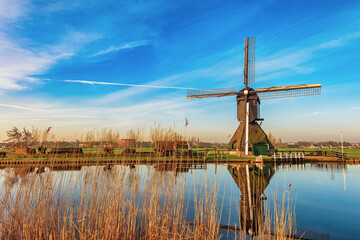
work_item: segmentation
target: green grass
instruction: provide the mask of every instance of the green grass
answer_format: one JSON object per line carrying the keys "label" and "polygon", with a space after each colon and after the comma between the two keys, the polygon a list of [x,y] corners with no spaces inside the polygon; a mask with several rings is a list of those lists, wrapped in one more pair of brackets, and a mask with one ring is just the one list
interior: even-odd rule
{"label": "green grass", "polygon": [[[277,150],[284,151],[317,151],[321,150],[326,151],[333,151],[340,152],[343,150],[339,149],[306,149],[300,148],[302,149],[290,148],[280,148]],[[344,153],[345,153],[347,157],[360,157],[360,149],[344,149]]]}
{"label": "green grass", "polygon": [[[360,149],[344,149],[344,153],[348,156],[346,157],[360,157]],[[341,152],[341,149],[337,149],[337,151]]]}

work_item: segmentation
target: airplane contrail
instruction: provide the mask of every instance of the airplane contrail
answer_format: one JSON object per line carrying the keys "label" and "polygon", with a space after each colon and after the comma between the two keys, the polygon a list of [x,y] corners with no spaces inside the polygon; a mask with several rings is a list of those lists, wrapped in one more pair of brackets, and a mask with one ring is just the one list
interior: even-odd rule
{"label": "airplane contrail", "polygon": [[190,88],[179,87],[167,86],[149,85],[132,84],[122,83],[104,82],[93,81],[83,80],[64,80],[64,82],[80,83],[84,84],[95,85],[105,85],[124,86],[139,87],[150,88],[154,88],[171,89],[190,90],[196,90],[198,89]]}
{"label": "airplane contrail", "polygon": [[15,105],[4,104],[0,103],[0,106],[10,108],[20,109],[25,110],[34,111],[47,112],[47,110],[34,108],[21,106]]}

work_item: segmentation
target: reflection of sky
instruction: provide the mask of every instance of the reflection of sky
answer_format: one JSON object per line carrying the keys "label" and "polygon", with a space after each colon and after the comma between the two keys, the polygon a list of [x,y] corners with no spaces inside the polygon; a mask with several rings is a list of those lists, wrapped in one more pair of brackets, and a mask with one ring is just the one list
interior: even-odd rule
{"label": "reflection of sky", "polygon": [[360,185],[358,184],[360,179],[360,165],[347,165],[345,170],[346,182],[346,193],[344,190],[344,179],[343,170],[341,169],[322,168],[311,167],[308,163],[304,171],[287,168],[280,169],[278,168],[268,187],[268,191],[278,189],[278,194],[283,185],[287,187],[291,183],[293,188],[296,200],[296,220],[298,229],[309,230],[330,234],[331,239],[358,239],[360,232],[360,209],[359,205],[360,197]]}
{"label": "reflection of sky", "polygon": [[[360,209],[359,205],[360,197],[360,165],[347,165],[345,170],[346,192],[344,192],[344,177],[342,167],[338,166],[323,168],[321,168],[308,164],[300,166],[290,166],[278,167],[269,184],[264,194],[268,197],[269,201],[268,205],[272,208],[274,191],[277,194],[276,199],[280,202],[284,190],[289,190],[289,184],[292,183],[292,189],[290,195],[292,200],[295,200],[296,208],[296,223],[298,229],[329,234],[332,239],[358,239],[360,232]],[[209,187],[216,181],[218,189],[218,206],[221,207],[223,201],[223,210],[221,216],[221,223],[239,227],[239,210],[240,192],[236,184],[232,178],[225,165],[217,165],[217,175],[215,171],[216,166],[209,164],[206,171],[197,170],[193,170],[193,174],[189,173],[187,180],[187,184],[192,185],[194,182],[198,190],[206,177]],[[188,192],[193,191],[187,188]]]}
{"label": "reflection of sky", "polygon": [[[347,165],[344,172],[342,166],[336,166],[324,168],[320,168],[310,164],[298,166],[294,165],[278,166],[275,173],[271,179],[269,184],[264,193],[268,198],[264,203],[272,208],[274,192],[278,202],[282,197],[284,190],[289,190],[289,185],[291,182],[292,190],[290,190],[291,199],[296,201],[296,223],[298,229],[330,234],[331,239],[356,239],[360,234],[360,207],[358,206],[360,199],[360,165]],[[201,193],[205,194],[205,188],[209,194],[212,189],[216,188],[218,195],[217,204],[220,210],[222,206],[221,221],[222,224],[239,226],[239,215],[240,191],[227,169],[227,165],[218,165],[210,164],[205,167],[205,170],[199,169],[191,169],[185,173],[177,173],[177,179],[173,178],[174,181],[180,182],[184,177],[186,181],[185,193],[188,204],[188,220],[191,221],[193,217],[194,205],[194,190],[198,195]],[[66,179],[71,179],[71,185],[76,184],[76,192],[79,193],[84,183],[80,181],[75,182],[76,176],[86,175],[89,171],[93,171],[98,167],[83,167],[81,171],[60,171],[54,172],[53,179],[56,179],[62,175]],[[154,173],[154,169],[147,166],[138,166],[128,171],[126,177],[139,171],[142,181],[150,171]],[[0,187],[3,189],[5,170],[0,170]],[[105,180],[107,173],[100,176]],[[170,175],[176,173],[170,172],[164,173]],[[160,184],[172,184],[167,181]],[[141,187],[145,182],[140,182]],[[346,193],[345,190],[345,180],[346,182]]]}

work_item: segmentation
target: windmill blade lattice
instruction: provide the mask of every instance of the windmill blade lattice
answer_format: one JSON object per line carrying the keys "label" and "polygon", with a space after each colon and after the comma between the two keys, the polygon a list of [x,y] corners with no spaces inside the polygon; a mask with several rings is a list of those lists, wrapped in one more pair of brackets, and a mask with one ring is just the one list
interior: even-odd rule
{"label": "windmill blade lattice", "polygon": [[321,85],[316,87],[302,88],[290,88],[281,90],[269,91],[261,91],[261,89],[258,89],[258,96],[262,99],[272,99],[281,98],[298,97],[303,96],[320,95],[321,93]]}
{"label": "windmill blade lattice", "polygon": [[231,96],[235,95],[238,93],[236,89],[234,88],[217,88],[215,89],[189,89],[187,92],[187,98],[199,98],[212,97]]}
{"label": "windmill blade lattice", "polygon": [[254,37],[250,37],[249,40],[248,61],[248,84],[251,86],[254,82],[255,84],[255,54],[256,42],[256,38]]}

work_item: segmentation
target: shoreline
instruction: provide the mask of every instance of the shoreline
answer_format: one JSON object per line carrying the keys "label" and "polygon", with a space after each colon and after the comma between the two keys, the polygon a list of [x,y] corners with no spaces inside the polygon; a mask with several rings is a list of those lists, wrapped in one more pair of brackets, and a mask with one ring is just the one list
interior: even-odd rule
{"label": "shoreline", "polygon": [[61,166],[72,166],[76,165],[87,166],[105,165],[128,164],[130,165],[135,164],[171,164],[169,163],[178,164],[205,164],[210,163],[215,164],[238,163],[271,163],[275,164],[288,163],[315,163],[348,164],[360,164],[360,158],[338,159],[331,157],[324,157],[297,159],[281,159],[274,160],[274,158],[269,157],[265,157],[261,160],[255,157],[245,157],[221,159],[191,158],[156,157],[99,157],[88,158],[90,157],[65,158],[18,158],[0,159],[0,168],[15,167],[21,167],[25,166],[34,167]]}

